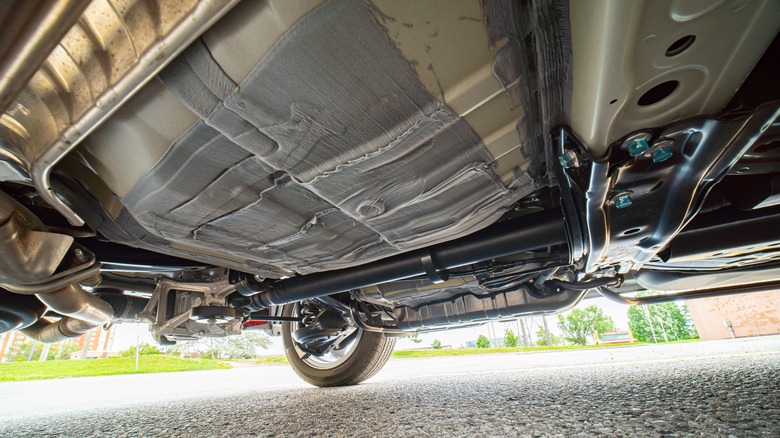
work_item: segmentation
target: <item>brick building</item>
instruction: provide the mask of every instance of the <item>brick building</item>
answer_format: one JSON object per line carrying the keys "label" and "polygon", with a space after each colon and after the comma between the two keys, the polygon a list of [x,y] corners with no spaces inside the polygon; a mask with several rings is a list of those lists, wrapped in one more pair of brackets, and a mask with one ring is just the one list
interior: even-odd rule
{"label": "brick building", "polygon": [[686,301],[690,313],[702,340],[725,339],[731,337],[731,333],[726,321],[730,323],[734,337],[743,337],[776,334],[780,334],[780,291],[734,295]]}
{"label": "brick building", "polygon": [[[89,343],[88,351],[110,351],[113,346],[114,330],[112,326],[107,330],[103,330],[102,326],[77,338],[62,342],[71,343],[77,343],[79,350],[83,350],[86,343]],[[0,362],[7,362],[11,360],[13,353],[13,347],[20,345],[28,341],[27,337],[21,333],[16,331],[7,332],[0,335]],[[38,357],[34,357],[33,360],[38,360]]]}

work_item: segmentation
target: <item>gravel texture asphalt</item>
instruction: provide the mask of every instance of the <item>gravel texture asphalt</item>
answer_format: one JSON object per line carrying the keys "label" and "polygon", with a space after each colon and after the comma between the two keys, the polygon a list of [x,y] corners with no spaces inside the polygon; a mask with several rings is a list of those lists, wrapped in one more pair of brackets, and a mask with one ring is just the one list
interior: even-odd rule
{"label": "gravel texture asphalt", "polygon": [[762,338],[565,352],[392,360],[378,376],[356,387],[319,389],[296,382],[287,366],[268,366],[219,371],[72,379],[48,382],[0,383],[0,436],[454,436],[780,436],[780,336]]}

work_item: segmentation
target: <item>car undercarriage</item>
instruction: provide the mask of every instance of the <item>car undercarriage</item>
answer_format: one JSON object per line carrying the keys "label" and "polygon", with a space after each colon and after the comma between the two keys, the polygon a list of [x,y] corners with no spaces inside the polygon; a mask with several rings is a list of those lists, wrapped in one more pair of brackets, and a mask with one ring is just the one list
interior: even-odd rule
{"label": "car undercarriage", "polygon": [[780,287],[780,88],[776,83],[780,1],[573,2],[536,0],[384,1],[134,0],[8,1],[0,13],[8,45],[0,55],[0,235],[0,331],[17,330],[40,342],[61,342],[102,325],[143,321],[161,345],[258,329],[283,338],[288,359],[303,379],[320,387],[359,383],[380,370],[400,335],[566,311],[594,293],[630,305],[770,290]]}

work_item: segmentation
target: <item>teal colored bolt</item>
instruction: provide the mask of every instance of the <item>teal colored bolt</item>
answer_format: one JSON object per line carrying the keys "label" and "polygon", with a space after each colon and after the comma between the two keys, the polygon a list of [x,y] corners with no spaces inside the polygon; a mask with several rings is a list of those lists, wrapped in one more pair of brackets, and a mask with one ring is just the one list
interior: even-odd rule
{"label": "teal colored bolt", "polygon": [[626,194],[621,194],[616,197],[614,201],[615,206],[619,209],[623,209],[628,207],[633,204],[630,195]]}
{"label": "teal colored bolt", "polygon": [[668,139],[666,140],[662,140],[654,144],[650,151],[645,155],[651,157],[653,162],[658,163],[668,160],[673,154],[673,148],[674,142]]}
{"label": "teal colored bolt", "polygon": [[646,139],[642,138],[637,138],[639,139],[634,139],[632,143],[628,147],[628,151],[630,156],[634,157],[639,156],[645,153],[649,148],[649,146]]}
{"label": "teal colored bolt", "polygon": [[662,146],[655,150],[652,154],[652,158],[653,162],[658,163],[665,161],[670,158],[673,154],[672,148],[668,146]]}
{"label": "teal colored bolt", "polygon": [[568,150],[563,154],[559,157],[559,161],[563,168],[567,169],[573,167],[579,167],[580,163],[577,155],[574,151]]}

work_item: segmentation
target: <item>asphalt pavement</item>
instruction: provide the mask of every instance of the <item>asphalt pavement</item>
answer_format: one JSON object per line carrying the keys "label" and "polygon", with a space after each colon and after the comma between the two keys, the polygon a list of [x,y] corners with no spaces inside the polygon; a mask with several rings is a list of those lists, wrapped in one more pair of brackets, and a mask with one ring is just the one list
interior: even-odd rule
{"label": "asphalt pavement", "polygon": [[780,436],[780,336],[747,339],[543,353],[530,353],[392,360],[384,370],[362,385],[344,388],[315,388],[304,384],[287,366],[253,366],[226,370],[0,383],[0,436],[492,436]]}

